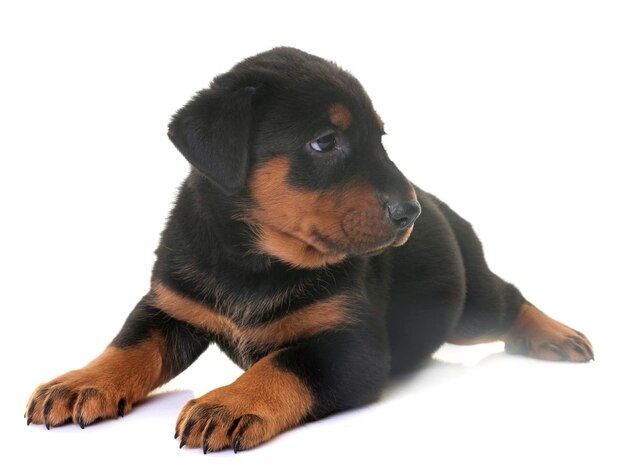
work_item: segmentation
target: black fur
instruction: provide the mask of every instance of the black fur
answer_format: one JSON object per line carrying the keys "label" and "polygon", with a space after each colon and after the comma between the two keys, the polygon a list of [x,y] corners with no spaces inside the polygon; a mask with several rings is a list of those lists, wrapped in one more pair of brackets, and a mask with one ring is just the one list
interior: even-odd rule
{"label": "black fur", "polygon": [[113,347],[126,348],[132,347],[152,337],[155,332],[164,338],[166,347],[165,370],[163,377],[169,379],[179,374],[195,361],[207,348],[214,339],[210,334],[181,321],[176,320],[163,311],[149,304],[149,295],[141,300],[130,314],[121,330],[112,342]]}
{"label": "black fur", "polygon": [[[212,342],[218,344],[232,360],[246,369],[273,351],[273,364],[297,376],[314,399],[309,420],[376,400],[390,376],[407,373],[418,367],[446,340],[500,339],[510,330],[526,301],[515,287],[496,276],[487,267],[479,241],[470,224],[435,197],[410,183],[390,160],[381,143],[382,126],[365,91],[356,79],[334,64],[292,48],[278,48],[244,60],[200,92],[171,118],[169,138],[192,165],[162,234],[153,271],[153,290],[138,303],[111,346],[126,350],[152,338],[163,338],[165,375],[153,385],[161,384],[187,368]],[[157,284],[205,309],[210,316],[222,315],[239,331],[279,323],[297,310],[305,312],[315,303],[341,296],[348,313],[335,327],[277,344],[250,342],[240,346],[232,332],[207,332],[157,307]],[[298,219],[319,220],[308,227],[311,235],[296,239],[301,246],[310,238],[321,257],[340,256],[317,265],[291,260],[261,246],[270,226],[250,217],[263,206],[254,190],[252,176],[282,161],[288,161],[287,179],[271,192],[280,198],[288,191],[292,198],[281,202],[263,216],[279,216],[284,206]],[[335,223],[300,208],[297,197],[314,204],[324,199],[340,208],[345,200],[348,219]],[[316,139],[332,133],[334,146],[326,151],[317,150]],[[400,246],[420,207],[422,211],[406,244]],[[391,210],[411,211],[401,226]],[[31,421],[41,396],[37,392],[28,414]],[[329,112],[339,103],[342,116],[336,121]],[[294,240],[293,230],[285,228],[278,236]]]}
{"label": "black fur", "polygon": [[[169,137],[194,167],[181,189],[158,250],[152,279],[227,316],[240,325],[261,326],[316,301],[348,289],[356,289],[363,298],[354,309],[360,323],[347,331],[330,332],[298,344],[279,355],[279,363],[308,382],[317,399],[314,417],[369,402],[379,394],[389,375],[412,371],[435,351],[457,327],[470,337],[490,333],[500,335],[511,326],[522,300],[520,293],[487,270],[479,242],[469,225],[439,200],[414,186],[423,211],[407,244],[373,257],[352,256],[337,264],[315,269],[301,269],[252,251],[254,232],[245,222],[235,219],[250,202],[244,185],[247,172],[276,156],[288,156],[291,163],[289,183],[304,190],[332,189],[343,183],[368,183],[384,194],[404,194],[411,187],[387,156],[379,140],[383,132],[374,119],[372,104],[360,84],[337,66],[294,49],[278,48],[240,63],[232,71],[216,78],[209,89],[200,92],[172,118]],[[337,133],[343,149],[320,158],[304,146],[328,129],[328,105],[339,101],[351,111],[358,126]],[[242,356],[227,338],[214,339],[235,362],[247,366],[268,352],[250,348],[249,355]],[[139,335],[147,329],[131,324],[143,314],[135,312],[113,345],[130,340],[134,328]],[[167,327],[172,334],[172,320],[158,321],[154,325]],[[320,368],[335,369],[326,375]]]}
{"label": "black fur", "polygon": [[252,96],[255,88],[244,88],[235,91],[215,89],[201,91],[175,115],[170,124],[168,133],[173,143],[194,167],[217,185],[227,194],[232,194],[241,189],[244,185],[249,162],[249,147],[250,127],[252,119]]}

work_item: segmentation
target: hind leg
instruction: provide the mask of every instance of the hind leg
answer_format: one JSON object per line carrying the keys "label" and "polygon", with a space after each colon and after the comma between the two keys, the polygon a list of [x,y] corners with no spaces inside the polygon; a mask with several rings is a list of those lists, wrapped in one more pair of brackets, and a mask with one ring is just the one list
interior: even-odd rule
{"label": "hind leg", "polygon": [[592,347],[588,339],[581,333],[551,318],[528,302],[514,286],[506,282],[490,271],[484,258],[481,244],[470,224],[461,218],[443,203],[438,202],[440,209],[444,214],[453,230],[463,257],[466,279],[466,297],[464,309],[460,319],[446,341],[456,344],[474,344],[499,340],[505,341],[506,352],[547,360],[560,360],[576,362],[585,362],[594,359]]}
{"label": "hind leg", "polygon": [[461,345],[474,344],[501,340],[505,342],[505,349],[508,353],[523,355],[540,359],[558,361],[586,362],[594,358],[592,347],[588,339],[581,333],[551,318],[524,299],[516,288],[494,275],[493,281],[498,282],[487,296],[473,295],[471,299],[472,305],[465,309],[457,326],[448,339],[448,342]]}

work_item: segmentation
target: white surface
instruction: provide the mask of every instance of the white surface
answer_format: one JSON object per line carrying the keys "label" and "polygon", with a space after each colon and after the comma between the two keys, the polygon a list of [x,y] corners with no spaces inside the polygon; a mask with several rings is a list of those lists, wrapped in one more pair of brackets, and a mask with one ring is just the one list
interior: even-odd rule
{"label": "white surface", "polygon": [[[258,2],[209,8],[209,2],[108,2],[97,8],[90,2],[23,2],[0,6],[0,38],[2,62],[0,124],[1,287],[3,308],[0,472],[12,467],[31,473],[103,474],[134,469],[164,474],[191,471],[214,474],[217,469],[283,474],[389,469],[398,474],[624,474],[623,352],[625,251],[623,165],[626,154],[626,19],[623,2],[425,2],[400,11],[390,2],[341,7],[337,2]],[[187,166],[165,136],[168,117],[199,88],[242,58],[277,45],[293,45],[336,61],[360,78],[386,123],[389,155],[414,182],[440,196],[475,225],[494,270],[520,287],[526,296],[551,315],[586,333],[595,345],[597,361],[587,366],[540,362],[498,353],[498,344],[484,348],[443,348],[440,359],[403,386],[388,391],[383,402],[294,430],[251,452],[202,455],[200,450],[179,450],[172,433],[179,408],[191,397],[232,381],[239,371],[214,349],[159,394],[121,420],[84,429],[27,427],[21,415],[31,390],[38,384],[91,359],[109,342],[147,286],[158,235]]]}

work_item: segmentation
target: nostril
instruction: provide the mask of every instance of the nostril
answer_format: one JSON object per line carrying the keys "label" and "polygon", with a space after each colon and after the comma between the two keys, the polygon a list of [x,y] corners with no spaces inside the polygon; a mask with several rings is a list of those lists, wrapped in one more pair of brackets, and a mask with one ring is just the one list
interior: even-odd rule
{"label": "nostril", "polygon": [[411,201],[409,202],[389,202],[387,205],[387,209],[389,217],[392,223],[397,229],[402,230],[410,227],[415,221],[421,213],[421,205],[416,201]]}

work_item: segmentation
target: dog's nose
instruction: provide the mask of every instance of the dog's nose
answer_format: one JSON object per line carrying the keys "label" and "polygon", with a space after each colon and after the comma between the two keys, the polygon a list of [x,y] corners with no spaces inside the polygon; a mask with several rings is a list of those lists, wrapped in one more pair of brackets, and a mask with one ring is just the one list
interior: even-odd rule
{"label": "dog's nose", "polygon": [[414,223],[421,213],[421,208],[420,203],[414,200],[405,202],[393,201],[387,202],[387,211],[391,222],[399,232],[410,227]]}

